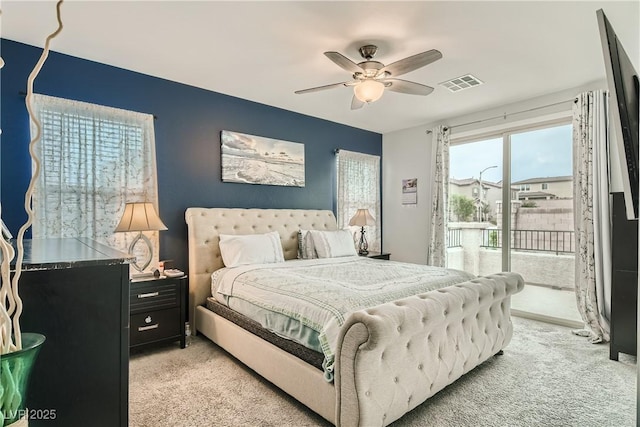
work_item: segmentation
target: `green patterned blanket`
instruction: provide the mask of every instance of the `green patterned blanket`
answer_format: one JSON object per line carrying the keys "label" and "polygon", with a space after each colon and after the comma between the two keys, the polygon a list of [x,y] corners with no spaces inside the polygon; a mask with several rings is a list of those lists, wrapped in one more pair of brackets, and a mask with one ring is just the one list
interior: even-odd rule
{"label": "green patterned blanket", "polygon": [[[469,280],[475,276],[465,272],[422,265],[370,259],[357,256],[327,259],[297,260],[274,264],[263,264],[219,269],[212,276],[212,290],[224,296],[218,299],[238,298],[260,308],[259,312],[276,313],[298,322],[305,327],[317,332],[317,338],[325,358],[324,367],[325,379],[332,381],[334,357],[340,328],[352,312]],[[266,327],[267,322],[273,329],[274,322],[252,317]],[[248,310],[244,315],[261,317],[255,310]],[[287,337],[286,330],[272,330],[277,334]]]}

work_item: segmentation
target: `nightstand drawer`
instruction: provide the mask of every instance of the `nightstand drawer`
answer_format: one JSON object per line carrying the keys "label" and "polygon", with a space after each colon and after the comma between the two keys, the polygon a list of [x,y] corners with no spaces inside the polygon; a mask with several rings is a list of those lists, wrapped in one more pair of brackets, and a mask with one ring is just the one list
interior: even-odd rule
{"label": "nightstand drawer", "polygon": [[130,316],[130,346],[148,343],[165,339],[167,338],[180,336],[181,332],[180,312],[180,308],[172,308],[172,309],[153,311],[138,314]]}
{"label": "nightstand drawer", "polygon": [[144,282],[132,283],[130,290],[130,309],[131,313],[138,313],[143,311],[156,310],[168,308],[179,307],[180,303],[179,297],[180,295],[178,282],[168,280],[159,283],[155,282],[148,284]]}

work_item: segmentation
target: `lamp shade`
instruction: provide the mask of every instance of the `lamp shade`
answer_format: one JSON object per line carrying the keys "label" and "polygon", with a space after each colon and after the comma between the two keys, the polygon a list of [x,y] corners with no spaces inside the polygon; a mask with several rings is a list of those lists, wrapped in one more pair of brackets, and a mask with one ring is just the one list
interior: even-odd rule
{"label": "lamp shade", "polygon": [[118,232],[141,231],[166,230],[168,229],[158,216],[152,203],[148,202],[137,202],[133,203],[126,203],[124,212],[120,222],[114,231]]}
{"label": "lamp shade", "polygon": [[374,80],[368,79],[354,86],[354,94],[356,98],[363,102],[369,103],[374,102],[381,98],[385,88],[384,84],[378,81]]}
{"label": "lamp shade", "polygon": [[370,226],[376,224],[375,219],[370,213],[367,209],[358,209],[354,216],[349,220],[349,226]]}

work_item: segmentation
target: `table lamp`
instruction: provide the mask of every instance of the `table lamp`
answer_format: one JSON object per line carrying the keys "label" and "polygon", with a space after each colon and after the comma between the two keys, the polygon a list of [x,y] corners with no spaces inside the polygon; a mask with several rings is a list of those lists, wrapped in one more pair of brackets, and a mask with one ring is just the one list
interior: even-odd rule
{"label": "table lamp", "polygon": [[152,203],[148,202],[135,202],[133,203],[126,203],[124,212],[115,232],[131,232],[138,231],[139,233],[133,240],[129,247],[129,253],[133,254],[135,245],[141,241],[147,245],[148,251],[148,255],[141,265],[136,258],[131,264],[137,271],[142,272],[149,266],[153,257],[153,247],[150,240],[143,233],[143,231],[154,231],[167,230],[167,228],[158,216]]}
{"label": "table lamp", "polygon": [[376,224],[375,219],[370,213],[367,209],[358,209],[354,216],[349,220],[349,226],[361,226],[360,239],[358,245],[358,251],[359,255],[368,255],[368,244],[366,239],[365,234],[364,226],[370,226]]}

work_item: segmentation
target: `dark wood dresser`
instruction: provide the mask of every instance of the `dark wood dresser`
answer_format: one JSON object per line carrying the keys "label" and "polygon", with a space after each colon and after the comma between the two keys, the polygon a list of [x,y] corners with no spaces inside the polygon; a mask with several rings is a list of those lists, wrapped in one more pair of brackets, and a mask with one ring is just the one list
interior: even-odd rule
{"label": "dark wood dresser", "polygon": [[386,260],[390,260],[390,253],[386,252],[378,252],[368,251],[370,252],[366,255],[368,258]]}
{"label": "dark wood dresser", "polygon": [[633,355],[637,353],[637,308],[638,286],[638,220],[627,220],[623,193],[613,193],[613,203],[612,262],[611,323],[610,360],[617,360],[620,352]]}
{"label": "dark wood dresser", "polygon": [[29,419],[30,427],[45,426],[128,426],[129,294],[129,255],[87,239],[72,239],[43,239],[25,240],[24,270],[19,285],[24,307],[21,323],[23,332],[37,332],[45,335],[46,339],[33,369],[27,402],[30,414],[47,413],[56,415],[47,419]]}

